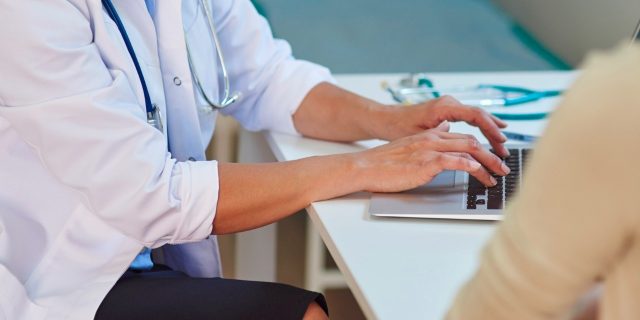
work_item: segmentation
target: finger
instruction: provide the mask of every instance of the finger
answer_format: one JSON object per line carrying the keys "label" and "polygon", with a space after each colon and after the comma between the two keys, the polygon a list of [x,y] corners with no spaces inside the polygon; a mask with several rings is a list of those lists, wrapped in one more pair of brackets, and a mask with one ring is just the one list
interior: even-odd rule
{"label": "finger", "polygon": [[479,128],[482,132],[490,141],[505,142],[507,139],[500,131],[498,126],[489,113],[479,108],[461,105],[453,106],[451,112],[453,116],[470,124]]}
{"label": "finger", "polygon": [[[489,187],[495,186],[497,183],[496,179],[483,167],[481,167],[474,172],[468,172],[486,186]],[[465,158],[477,162],[472,156],[466,153],[452,152],[447,152],[446,154]]]}
{"label": "finger", "polygon": [[503,129],[507,127],[509,125],[506,122],[496,116],[492,114],[489,114],[490,116],[498,126],[499,128]]}
{"label": "finger", "polygon": [[451,121],[461,120],[479,128],[483,134],[489,141],[489,142],[498,155],[504,157],[508,156],[509,154],[503,143],[507,141],[507,138],[501,133],[499,128],[487,112],[479,108],[460,105],[452,105],[449,109],[450,118],[446,118]]}
{"label": "finger", "polygon": [[473,135],[460,133],[452,132],[437,132],[436,134],[442,139],[472,139],[476,138]]}
{"label": "finger", "polygon": [[459,152],[466,153],[472,156],[473,158],[491,171],[501,175],[507,175],[511,170],[503,163],[502,159],[482,146],[476,138],[466,138],[464,139],[444,139],[432,142],[436,151],[445,152]]}
{"label": "finger", "polygon": [[440,153],[437,160],[437,164],[439,171],[452,170],[465,171],[477,178],[479,181],[487,186],[494,186],[496,183],[495,179],[482,167],[480,163],[476,161],[463,156],[459,156],[452,154]]}
{"label": "finger", "polygon": [[439,132],[448,132],[450,128],[449,122],[445,120],[446,121],[441,122],[436,128],[433,129]]}
{"label": "finger", "polygon": [[[440,133],[435,133],[442,139],[476,139],[475,136],[469,134],[465,134],[448,132],[444,132]],[[506,150],[506,155],[499,155],[503,157],[508,157],[510,153],[508,152],[510,151]]]}
{"label": "finger", "polygon": [[506,147],[504,146],[504,142],[498,142],[490,140],[489,139],[489,144],[490,144],[493,150],[499,157],[504,158],[509,157],[510,153]]}

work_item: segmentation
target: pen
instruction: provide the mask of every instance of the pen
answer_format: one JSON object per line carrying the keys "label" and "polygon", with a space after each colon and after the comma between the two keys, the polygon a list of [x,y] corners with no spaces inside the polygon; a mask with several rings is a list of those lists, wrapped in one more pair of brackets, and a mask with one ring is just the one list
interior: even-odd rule
{"label": "pen", "polygon": [[525,134],[513,132],[505,131],[500,131],[509,139],[527,142],[534,142],[536,141],[538,137],[536,136]]}

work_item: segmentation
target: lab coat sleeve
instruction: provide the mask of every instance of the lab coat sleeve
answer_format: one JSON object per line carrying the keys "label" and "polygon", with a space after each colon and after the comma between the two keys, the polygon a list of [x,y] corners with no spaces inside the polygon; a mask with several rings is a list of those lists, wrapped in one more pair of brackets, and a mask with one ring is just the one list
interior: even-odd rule
{"label": "lab coat sleeve", "polygon": [[169,156],[165,138],[160,132],[146,123],[144,109],[137,101],[131,86],[132,82],[119,70],[107,68],[94,41],[94,31],[96,37],[104,36],[104,21],[89,19],[103,16],[101,6],[93,9],[100,12],[87,15],[91,8],[85,4],[58,0],[38,1],[7,1],[0,1],[0,19],[2,26],[11,26],[11,31],[3,27],[0,33],[0,43],[6,44],[0,52],[0,67],[2,71],[0,116],[9,121],[12,127],[39,156],[42,164],[65,187],[77,192],[82,204],[106,224],[146,246],[154,247],[167,243],[179,243],[204,239],[210,234],[218,196],[217,162],[177,162]]}
{"label": "lab coat sleeve", "polygon": [[264,129],[296,134],[292,117],[307,93],[320,82],[334,82],[329,70],[321,66],[306,61],[293,59],[291,48],[286,41],[274,39],[267,21],[257,12],[249,0],[216,0],[212,2],[212,11],[218,28],[221,44],[226,56],[232,90],[236,90],[242,92],[242,99],[237,103],[221,111],[238,119],[244,127],[250,130],[260,130]]}
{"label": "lab coat sleeve", "polygon": [[640,127],[636,124],[640,114],[640,96],[638,92],[640,68],[640,47],[597,59],[592,59],[551,119],[547,132],[538,143],[524,180],[522,191],[508,209],[504,220],[482,254],[481,264],[477,272],[459,293],[447,319],[566,319],[578,298],[600,278],[617,269],[637,235],[639,218],[637,200],[631,190],[637,190]]}

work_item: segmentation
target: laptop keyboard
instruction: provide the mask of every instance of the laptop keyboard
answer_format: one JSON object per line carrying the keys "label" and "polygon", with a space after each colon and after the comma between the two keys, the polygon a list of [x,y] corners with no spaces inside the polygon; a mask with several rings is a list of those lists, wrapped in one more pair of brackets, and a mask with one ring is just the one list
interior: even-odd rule
{"label": "laptop keyboard", "polygon": [[466,199],[466,208],[471,210],[478,209],[500,209],[504,208],[506,202],[511,199],[520,185],[520,181],[522,174],[522,168],[526,165],[531,149],[527,148],[521,148],[517,149],[508,149],[511,155],[503,161],[511,170],[507,176],[492,175],[497,181],[496,186],[487,188],[473,176],[469,175]]}

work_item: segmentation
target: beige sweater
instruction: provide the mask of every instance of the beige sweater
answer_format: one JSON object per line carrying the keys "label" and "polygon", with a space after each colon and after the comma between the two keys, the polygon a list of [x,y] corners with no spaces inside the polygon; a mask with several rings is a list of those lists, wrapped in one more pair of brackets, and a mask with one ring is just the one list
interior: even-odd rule
{"label": "beige sweater", "polygon": [[552,117],[547,131],[537,145],[520,194],[507,210],[505,218],[482,253],[480,266],[476,274],[460,291],[448,315],[447,319],[564,319],[570,317],[577,300],[598,282],[605,284],[599,312],[600,319],[640,319],[640,46],[635,46],[607,55],[591,56],[582,74]]}

